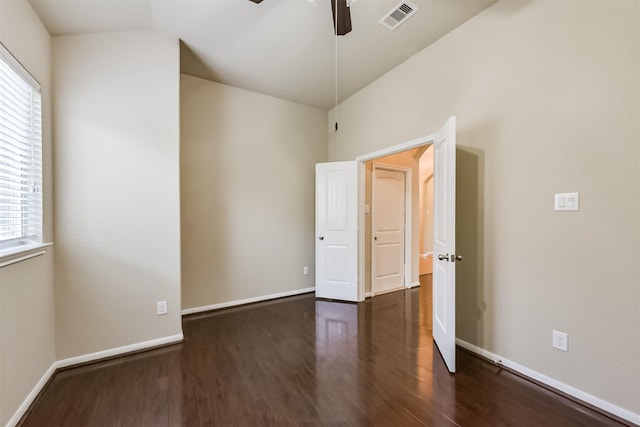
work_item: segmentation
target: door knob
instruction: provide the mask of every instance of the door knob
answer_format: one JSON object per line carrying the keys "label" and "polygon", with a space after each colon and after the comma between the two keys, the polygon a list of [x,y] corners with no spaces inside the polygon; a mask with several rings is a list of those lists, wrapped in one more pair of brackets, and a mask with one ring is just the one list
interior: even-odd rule
{"label": "door knob", "polygon": [[319,240],[324,240],[324,236],[319,236]]}
{"label": "door knob", "polygon": [[377,236],[376,237],[375,235],[374,240],[377,240]]}
{"label": "door knob", "polygon": [[460,255],[457,255],[455,258],[456,261],[462,261],[463,259],[464,258]]}
{"label": "door knob", "polygon": [[442,255],[444,254],[440,254],[439,256],[438,254],[438,260],[445,261],[447,261],[449,258],[448,254]]}

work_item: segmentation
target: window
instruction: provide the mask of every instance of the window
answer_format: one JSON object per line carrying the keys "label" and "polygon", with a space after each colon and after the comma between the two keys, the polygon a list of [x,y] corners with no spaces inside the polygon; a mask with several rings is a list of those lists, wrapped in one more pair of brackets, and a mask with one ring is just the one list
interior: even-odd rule
{"label": "window", "polygon": [[42,195],[41,191],[42,173],[42,137],[40,88],[38,83],[0,43],[0,251],[31,243],[42,242]]}

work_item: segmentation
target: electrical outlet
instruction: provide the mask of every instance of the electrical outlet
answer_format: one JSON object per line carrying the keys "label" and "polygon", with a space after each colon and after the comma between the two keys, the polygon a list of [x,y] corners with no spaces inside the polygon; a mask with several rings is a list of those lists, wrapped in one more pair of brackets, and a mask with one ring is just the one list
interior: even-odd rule
{"label": "electrical outlet", "polygon": [[305,275],[309,275],[309,266],[304,266],[303,269],[303,274]]}
{"label": "electrical outlet", "polygon": [[157,315],[163,315],[167,314],[168,310],[167,302],[166,300],[164,301],[158,301],[157,304]]}
{"label": "electrical outlet", "polygon": [[567,352],[568,352],[568,334],[554,330],[553,331],[552,342],[552,346],[557,349]]}

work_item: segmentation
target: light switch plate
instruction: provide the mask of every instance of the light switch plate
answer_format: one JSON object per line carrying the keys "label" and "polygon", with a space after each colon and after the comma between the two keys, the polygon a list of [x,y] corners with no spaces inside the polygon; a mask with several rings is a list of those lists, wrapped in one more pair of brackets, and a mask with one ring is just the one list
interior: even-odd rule
{"label": "light switch plate", "polygon": [[576,193],[555,193],[554,198],[554,211],[579,211],[579,193],[575,192]]}

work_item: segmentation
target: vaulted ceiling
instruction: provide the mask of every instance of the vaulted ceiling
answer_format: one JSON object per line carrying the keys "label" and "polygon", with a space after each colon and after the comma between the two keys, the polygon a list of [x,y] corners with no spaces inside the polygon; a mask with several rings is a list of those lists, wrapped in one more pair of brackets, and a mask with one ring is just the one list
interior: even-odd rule
{"label": "vaulted ceiling", "polygon": [[309,105],[327,108],[348,97],[392,69],[492,4],[496,0],[409,0],[420,10],[393,32],[377,23],[384,15],[399,4],[399,0],[356,0],[350,7],[353,30],[340,38],[334,35],[330,0],[265,0],[258,4],[248,0],[29,0],[51,34],[55,36],[96,32],[147,29],[152,28],[181,39],[181,71],[187,74]]}

